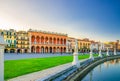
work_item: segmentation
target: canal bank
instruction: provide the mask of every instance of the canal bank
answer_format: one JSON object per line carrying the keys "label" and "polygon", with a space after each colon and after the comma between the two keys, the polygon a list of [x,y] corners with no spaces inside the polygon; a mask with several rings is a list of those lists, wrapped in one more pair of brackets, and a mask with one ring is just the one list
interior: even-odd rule
{"label": "canal bank", "polygon": [[111,56],[102,58],[98,58],[96,59],[92,62],[91,62],[85,66],[83,66],[80,68],[75,72],[71,75],[67,77],[64,81],[78,81],[82,80],[83,77],[87,75],[85,74],[87,74],[94,68],[98,65],[106,61],[107,61],[120,58],[120,55],[115,55],[117,56]]}

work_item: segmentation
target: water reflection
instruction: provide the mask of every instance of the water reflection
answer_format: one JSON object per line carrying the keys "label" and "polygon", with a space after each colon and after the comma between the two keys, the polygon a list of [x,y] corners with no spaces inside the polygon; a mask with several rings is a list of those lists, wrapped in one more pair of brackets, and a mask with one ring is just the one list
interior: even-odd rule
{"label": "water reflection", "polygon": [[120,59],[116,59],[114,60],[113,60],[105,62],[104,63],[99,65],[92,70],[81,80],[79,81],[120,81],[120,76],[119,78],[120,74]]}
{"label": "water reflection", "polygon": [[92,72],[91,70],[89,74],[90,76],[90,81],[92,81]]}

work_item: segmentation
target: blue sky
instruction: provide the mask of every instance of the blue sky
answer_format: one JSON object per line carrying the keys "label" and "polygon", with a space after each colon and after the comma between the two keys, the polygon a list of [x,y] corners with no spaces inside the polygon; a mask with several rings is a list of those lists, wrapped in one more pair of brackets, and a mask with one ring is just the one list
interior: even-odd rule
{"label": "blue sky", "polygon": [[114,41],[118,39],[120,39],[120,0],[11,0],[0,0],[0,28],[5,29],[9,28],[13,28],[17,30],[26,30],[30,28],[35,29],[50,31],[65,33],[67,33],[69,36],[79,38],[88,38],[99,41]]}

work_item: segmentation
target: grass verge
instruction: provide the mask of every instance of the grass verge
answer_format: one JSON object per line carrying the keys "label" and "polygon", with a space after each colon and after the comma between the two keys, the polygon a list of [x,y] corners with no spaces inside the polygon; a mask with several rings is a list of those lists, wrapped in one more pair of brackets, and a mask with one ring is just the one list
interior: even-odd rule
{"label": "grass verge", "polygon": [[[53,57],[39,58],[26,59],[18,60],[8,60],[3,63],[5,63],[4,72],[5,70],[4,76],[5,80],[13,78],[19,76],[34,72],[43,70],[49,68],[63,64],[67,63],[72,62],[73,58],[73,56],[60,56],[56,57]],[[80,54],[79,59],[84,59],[89,58],[89,55],[81,55]],[[95,55],[93,56],[95,56],[99,55],[97,54]]]}

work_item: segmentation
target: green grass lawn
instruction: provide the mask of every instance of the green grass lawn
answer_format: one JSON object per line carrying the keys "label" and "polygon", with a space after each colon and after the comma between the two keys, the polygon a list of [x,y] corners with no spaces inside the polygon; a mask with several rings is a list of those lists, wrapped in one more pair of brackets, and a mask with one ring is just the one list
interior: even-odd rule
{"label": "green grass lawn", "polygon": [[[52,67],[63,64],[67,63],[72,62],[73,58],[73,56],[59,56],[61,57],[57,56],[59,57],[53,57],[39,58],[26,59],[20,60],[9,60],[5,61],[5,76],[4,74],[5,80],[19,76],[30,73],[38,71]],[[83,55],[78,57],[80,58],[78,59],[82,59],[89,58],[89,55]],[[99,54],[94,55],[96,56]]]}

